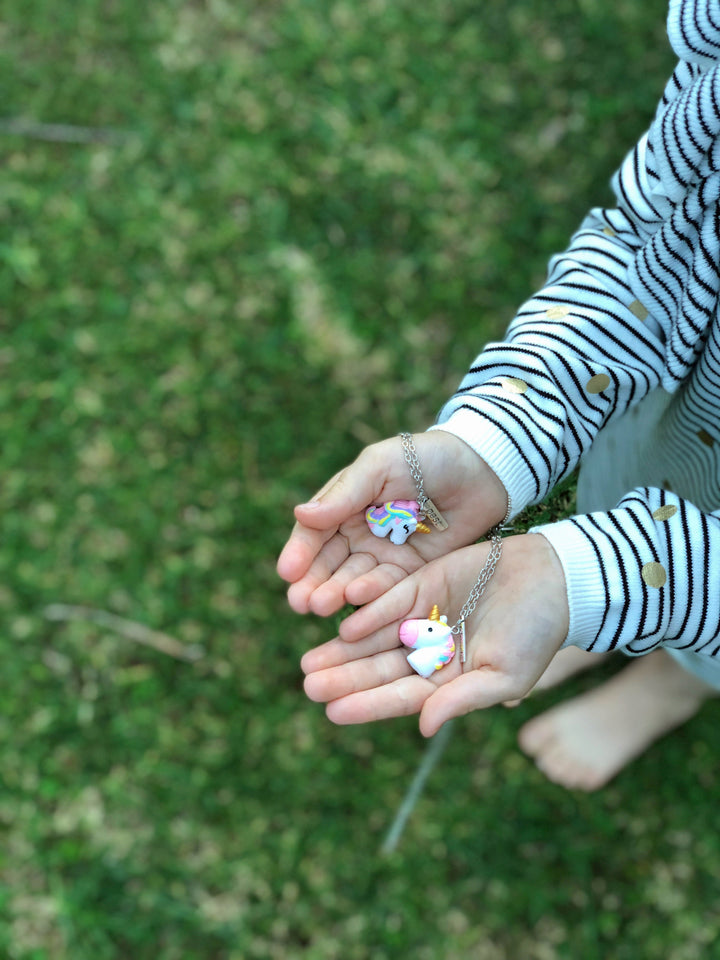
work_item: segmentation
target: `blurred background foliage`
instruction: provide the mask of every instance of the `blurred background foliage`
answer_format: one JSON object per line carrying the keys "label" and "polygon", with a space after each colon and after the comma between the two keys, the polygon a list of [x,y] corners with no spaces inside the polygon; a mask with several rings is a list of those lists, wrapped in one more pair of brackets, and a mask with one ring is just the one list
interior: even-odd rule
{"label": "blurred background foliage", "polygon": [[[515,731],[536,705],[468,717],[459,723],[394,856],[381,858],[378,847],[425,747],[412,719],[361,729],[334,729],[302,693],[298,661],[303,650],[329,637],[336,625],[290,615],[273,563],[291,525],[291,509],[371,440],[427,425],[483,342],[498,336],[588,207],[608,201],[608,176],[650,120],[672,62],[664,34],[665,0],[484,1],[400,0],[5,0],[0,11],[1,175],[0,182],[0,610],[2,614],[0,955],[16,960],[264,960],[293,958],[495,960],[707,958],[720,932],[713,705],[594,797],[569,794],[545,782],[515,747]],[[102,623],[74,613],[52,620],[50,604],[79,605],[125,618]],[[127,621],[170,636],[162,651],[125,636]],[[541,514],[570,509],[567,490]]]}

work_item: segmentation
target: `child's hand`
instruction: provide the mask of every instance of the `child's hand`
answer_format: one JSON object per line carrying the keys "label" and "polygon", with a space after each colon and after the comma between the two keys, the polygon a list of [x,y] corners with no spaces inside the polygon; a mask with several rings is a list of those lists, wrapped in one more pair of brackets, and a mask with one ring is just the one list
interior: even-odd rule
{"label": "child's hand", "polygon": [[426,562],[473,542],[505,517],[508,496],[496,475],[470,447],[453,435],[441,430],[414,436],[426,491],[450,525],[447,531],[413,535],[404,545],[394,545],[371,534],[365,520],[366,507],[396,499],[416,499],[416,489],[403,453],[399,436],[366,448],[354,463],[330,480],[311,502],[294,508],[297,523],[279,559],[278,572],[289,584],[288,601],[296,612],[329,616],[347,603],[359,606],[375,599]]}
{"label": "child's hand", "polygon": [[542,535],[531,534],[504,539],[501,559],[476,610],[467,621],[467,663],[460,664],[459,649],[452,661],[427,680],[413,673],[406,660],[407,649],[399,645],[398,630],[402,620],[427,617],[434,603],[454,623],[486,559],[490,547],[486,544],[472,546],[424,566],[371,604],[352,614],[341,624],[340,637],[308,652],[302,659],[306,692],[311,699],[328,703],[327,716],[336,723],[350,724],[420,712],[420,731],[427,736],[434,734],[447,719],[526,695],[544,671],[568,634],[568,607],[562,566],[552,547]]}

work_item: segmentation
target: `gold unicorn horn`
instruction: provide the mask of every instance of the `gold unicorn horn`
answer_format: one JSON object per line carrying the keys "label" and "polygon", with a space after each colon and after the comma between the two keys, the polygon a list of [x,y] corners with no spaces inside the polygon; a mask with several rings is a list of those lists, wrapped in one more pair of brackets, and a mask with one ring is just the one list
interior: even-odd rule
{"label": "gold unicorn horn", "polygon": [[427,534],[431,533],[432,529],[422,522],[418,522],[416,528],[416,532]]}
{"label": "gold unicorn horn", "polygon": [[431,621],[438,622],[440,621],[440,618],[438,605],[433,605],[433,606],[428,619]]}

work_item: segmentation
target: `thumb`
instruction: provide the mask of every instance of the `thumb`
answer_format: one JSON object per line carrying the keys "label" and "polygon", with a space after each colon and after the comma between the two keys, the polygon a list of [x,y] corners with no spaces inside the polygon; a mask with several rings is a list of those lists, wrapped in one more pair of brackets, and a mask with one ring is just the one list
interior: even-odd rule
{"label": "thumb", "polygon": [[307,503],[296,506],[295,517],[301,524],[312,529],[322,530],[338,526],[350,517],[365,510],[368,506],[380,499],[387,480],[387,460],[377,448],[383,445],[379,444],[364,450],[356,461],[337,474]]}
{"label": "thumb", "polygon": [[445,722],[455,717],[459,717],[477,709],[483,709],[524,694],[525,691],[519,692],[517,686],[508,675],[489,665],[464,674],[441,686],[425,701],[420,714],[420,732],[427,737],[433,736]]}

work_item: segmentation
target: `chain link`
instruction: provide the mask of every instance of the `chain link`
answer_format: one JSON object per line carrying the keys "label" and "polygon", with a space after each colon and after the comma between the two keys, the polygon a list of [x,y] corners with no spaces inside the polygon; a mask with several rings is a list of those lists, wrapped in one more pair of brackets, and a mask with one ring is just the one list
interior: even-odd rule
{"label": "chain link", "polygon": [[452,633],[456,635],[461,632],[461,625],[475,610],[488,584],[494,573],[502,553],[502,539],[500,533],[500,527],[496,527],[490,532],[491,548],[486,561],[467,599],[460,612],[458,621],[452,628]]}
{"label": "chain link", "polygon": [[449,527],[447,522],[437,507],[425,492],[423,475],[413,437],[410,433],[400,433],[404,456],[417,490],[416,500],[418,504],[419,514],[419,519],[423,520],[428,519],[438,531],[444,531]]}
{"label": "chain link", "polygon": [[417,490],[417,502],[421,512],[424,513],[424,509],[427,499],[424,488],[424,480],[413,438],[410,433],[405,432],[400,434],[404,456]]}
{"label": "chain link", "polygon": [[[486,561],[460,612],[458,621],[451,629],[451,633],[462,638],[461,660],[464,664],[466,659],[465,642],[465,623],[475,610],[495,571],[502,554],[502,530],[509,520],[512,510],[511,500],[508,494],[508,502],[506,514],[503,520],[489,531],[488,535],[491,545]],[[412,435],[408,433],[400,433],[404,456],[417,490],[417,500],[419,508],[424,517],[427,504],[431,502],[425,493],[423,475]]]}

